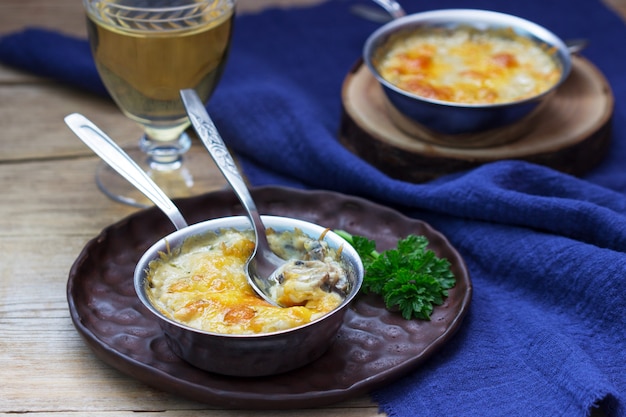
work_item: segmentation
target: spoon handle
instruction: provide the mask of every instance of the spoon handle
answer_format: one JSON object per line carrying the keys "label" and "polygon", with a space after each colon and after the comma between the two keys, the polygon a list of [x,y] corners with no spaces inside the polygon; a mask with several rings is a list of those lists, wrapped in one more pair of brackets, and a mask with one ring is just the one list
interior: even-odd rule
{"label": "spoon handle", "polygon": [[110,138],[94,124],[81,114],[73,113],[64,118],[65,122],[74,133],[102,159],[134,186],[163,211],[178,230],[187,227],[187,223],[178,209],[168,197],[140,167]]}
{"label": "spoon handle", "polygon": [[[201,100],[193,89],[183,89],[180,93],[183,102],[190,120],[200,139],[206,147],[217,166],[233,189],[244,208],[247,211],[257,230],[261,231],[265,230],[258,211],[245,182],[238,169],[237,166]],[[264,244],[266,239],[263,232],[259,234],[263,236],[257,236],[257,240],[260,244]]]}
{"label": "spoon handle", "polygon": [[392,17],[393,19],[397,19],[402,17],[406,15],[406,13],[400,3],[395,0],[372,0],[377,4],[384,8]]}

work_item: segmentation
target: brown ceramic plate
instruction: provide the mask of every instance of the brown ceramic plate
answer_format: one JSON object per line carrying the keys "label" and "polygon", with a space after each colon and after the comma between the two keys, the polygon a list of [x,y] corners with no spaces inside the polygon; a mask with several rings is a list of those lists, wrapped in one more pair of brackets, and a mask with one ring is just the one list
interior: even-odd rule
{"label": "brown ceramic plate", "polygon": [[[335,343],[323,357],[300,369],[280,375],[260,378],[241,378],[221,376],[200,370],[182,361],[169,350],[159,326],[136,297],[133,285],[133,272],[136,263],[145,250],[158,239],[173,231],[173,227],[162,213],[154,208],[141,211],[105,229],[85,247],[71,268],[67,288],[67,295],[71,317],[77,330],[100,359],[117,369],[149,385],[184,397],[224,408],[277,409],[315,407],[329,404],[364,394],[406,374],[417,367],[449,340],[458,329],[469,306],[472,290],[470,279],[463,260],[444,236],[422,221],[408,218],[393,210],[362,199],[325,191],[306,191],[265,186],[251,191],[261,213],[295,217],[334,228],[339,228],[375,239],[381,249],[390,248],[408,234],[422,234],[428,237],[432,249],[440,256],[449,259],[458,282],[443,305],[435,308],[431,321],[403,320],[398,313],[387,312],[378,296],[358,297],[349,311]],[[230,189],[178,201],[178,206],[190,223],[244,212]]]}

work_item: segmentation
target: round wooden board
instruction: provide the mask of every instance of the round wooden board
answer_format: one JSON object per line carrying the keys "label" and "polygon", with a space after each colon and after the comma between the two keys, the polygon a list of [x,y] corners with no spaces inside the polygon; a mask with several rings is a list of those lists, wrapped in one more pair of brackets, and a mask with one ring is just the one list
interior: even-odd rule
{"label": "round wooden board", "polygon": [[342,92],[343,111],[340,132],[340,140],[344,146],[391,177],[412,182],[424,182],[446,174],[475,167],[484,163],[507,159],[524,160],[548,166],[573,175],[582,175],[600,162],[608,149],[611,136],[611,124],[614,102],[612,91],[603,74],[590,61],[574,55],[572,71],[568,78],[531,119],[523,122],[528,129],[509,129],[519,134],[512,141],[496,146],[458,146],[436,143],[432,137],[420,136],[421,129],[401,117],[388,101],[380,85],[366,66],[359,62],[345,79]]}

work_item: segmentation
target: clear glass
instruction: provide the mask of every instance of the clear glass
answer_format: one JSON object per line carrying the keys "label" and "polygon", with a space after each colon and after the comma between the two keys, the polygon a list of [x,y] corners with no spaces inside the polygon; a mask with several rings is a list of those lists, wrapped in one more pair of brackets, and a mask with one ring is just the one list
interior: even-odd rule
{"label": "clear glass", "polygon": [[[144,131],[134,158],[163,189],[170,198],[191,196],[202,193],[200,177],[207,169],[206,164],[193,168],[185,156],[191,145],[191,140],[185,132],[189,124],[180,96],[180,89],[193,88],[205,104],[209,99],[221,76],[229,51],[234,15],[234,0],[83,0],[87,16],[88,34],[92,52],[100,77],[115,102],[125,115],[141,125]],[[128,183],[104,164],[97,170],[97,184],[104,193],[117,201],[140,207],[149,205],[148,201]]]}

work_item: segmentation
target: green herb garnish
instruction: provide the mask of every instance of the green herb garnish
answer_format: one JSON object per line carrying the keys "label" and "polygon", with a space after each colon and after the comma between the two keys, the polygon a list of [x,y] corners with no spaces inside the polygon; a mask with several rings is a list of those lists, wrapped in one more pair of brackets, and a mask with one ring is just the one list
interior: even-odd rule
{"label": "green herb garnish", "polygon": [[362,236],[354,235],[342,230],[334,231],[348,241],[355,249],[360,256],[364,265],[365,273],[362,289],[363,293],[374,293],[382,296],[388,309],[398,309],[406,320],[414,318],[429,320],[433,310],[433,305],[441,305],[448,294],[447,290],[455,285],[455,278],[450,269],[450,262],[446,259],[438,258],[435,253],[427,248],[428,240],[425,236],[417,235],[411,235],[398,241],[397,248],[380,252],[376,251],[376,242]]}

